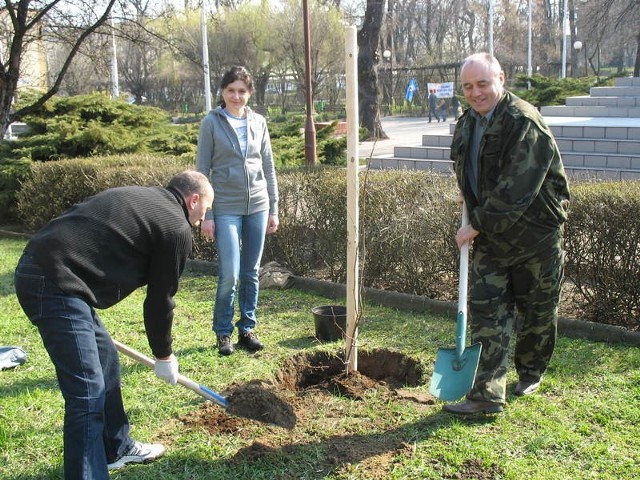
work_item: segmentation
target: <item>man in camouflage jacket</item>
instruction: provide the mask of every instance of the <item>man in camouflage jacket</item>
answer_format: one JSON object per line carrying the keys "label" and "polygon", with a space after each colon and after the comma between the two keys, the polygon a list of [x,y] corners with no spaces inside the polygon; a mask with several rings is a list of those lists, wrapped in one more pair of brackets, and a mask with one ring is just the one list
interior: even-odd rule
{"label": "man in camouflage jacket", "polygon": [[482,352],[474,385],[463,402],[443,406],[445,411],[461,414],[502,411],[506,398],[507,359],[516,314],[520,316],[515,349],[515,366],[519,380],[514,392],[517,396],[536,392],[553,352],[557,330],[557,313],[563,270],[562,226],[567,217],[569,189],[559,151],[552,134],[536,108],[504,89],[505,76],[497,60],[489,54],[481,53],[467,57],[461,69],[461,80],[464,94],[471,107],[458,120],[451,147],[451,154],[460,191],[469,212],[470,224],[459,229],[455,239],[460,248],[467,240],[473,243],[473,254],[471,263],[469,304],[471,341],[482,343]]}

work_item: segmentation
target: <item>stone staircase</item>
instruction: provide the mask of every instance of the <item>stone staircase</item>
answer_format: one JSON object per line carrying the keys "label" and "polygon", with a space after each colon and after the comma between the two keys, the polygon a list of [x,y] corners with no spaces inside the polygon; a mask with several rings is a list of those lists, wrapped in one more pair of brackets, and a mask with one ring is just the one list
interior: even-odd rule
{"label": "stone staircase", "polygon": [[[541,108],[541,112],[556,138],[568,176],[575,178],[591,178],[621,180],[640,179],[640,77],[628,77],[616,79],[614,87],[592,87],[589,96],[568,97],[564,106],[550,106]],[[452,163],[449,159],[449,149],[455,124],[449,124],[449,134],[423,135],[421,145],[396,146],[392,156],[374,157],[370,159],[370,168],[416,169],[429,170],[444,173],[452,173]]]}

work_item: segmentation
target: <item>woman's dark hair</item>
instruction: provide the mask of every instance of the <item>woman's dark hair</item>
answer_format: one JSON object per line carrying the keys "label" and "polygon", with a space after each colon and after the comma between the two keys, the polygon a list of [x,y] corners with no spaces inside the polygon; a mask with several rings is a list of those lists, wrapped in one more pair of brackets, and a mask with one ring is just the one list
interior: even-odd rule
{"label": "woman's dark hair", "polygon": [[[237,80],[243,81],[247,87],[248,91],[252,94],[254,90],[253,81],[252,76],[246,68],[242,66],[234,66],[223,75],[220,85],[220,91],[224,90],[227,86]],[[220,104],[222,107],[226,107],[223,99],[221,99]]]}

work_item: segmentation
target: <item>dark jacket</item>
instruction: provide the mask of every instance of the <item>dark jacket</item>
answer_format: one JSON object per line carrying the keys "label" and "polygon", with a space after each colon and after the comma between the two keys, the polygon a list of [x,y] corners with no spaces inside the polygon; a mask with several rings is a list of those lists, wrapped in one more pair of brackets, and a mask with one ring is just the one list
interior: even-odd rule
{"label": "dark jacket", "polygon": [[102,309],[112,306],[140,287],[146,285],[147,289],[144,305],[144,324],[151,349],[157,358],[171,355],[171,331],[174,304],[173,299],[187,259],[192,249],[192,231],[184,201],[178,192],[164,188],[130,186],[106,190],[71,208],[50,222],[34,235],[25,248],[45,272],[45,276],[68,295],[81,297],[91,306]]}
{"label": "dark jacket", "polygon": [[523,251],[537,247],[539,240],[558,230],[566,220],[570,194],[559,150],[552,134],[539,112],[531,105],[507,91],[494,109],[494,113],[481,141],[479,155],[478,192],[479,198],[475,197],[468,183],[467,171],[469,150],[475,120],[468,109],[458,120],[451,147],[451,156],[459,185],[469,209],[471,225],[480,232],[478,239],[480,243],[500,245],[499,252],[504,253],[512,250]]}

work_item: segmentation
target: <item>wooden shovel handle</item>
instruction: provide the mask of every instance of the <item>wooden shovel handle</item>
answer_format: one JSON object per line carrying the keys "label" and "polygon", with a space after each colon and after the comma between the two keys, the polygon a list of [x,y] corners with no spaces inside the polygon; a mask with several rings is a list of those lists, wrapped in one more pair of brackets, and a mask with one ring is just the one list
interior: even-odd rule
{"label": "wooden shovel handle", "polygon": [[[228,402],[224,397],[201,385],[200,385],[182,374],[178,374],[178,383],[193,391],[204,398],[217,404],[224,408],[228,407]],[[153,370],[155,366],[155,361],[149,357],[121,343],[114,339],[112,339],[114,344],[119,352],[147,366]]]}

